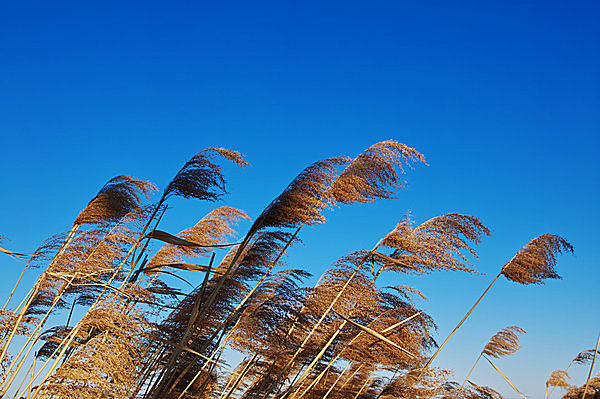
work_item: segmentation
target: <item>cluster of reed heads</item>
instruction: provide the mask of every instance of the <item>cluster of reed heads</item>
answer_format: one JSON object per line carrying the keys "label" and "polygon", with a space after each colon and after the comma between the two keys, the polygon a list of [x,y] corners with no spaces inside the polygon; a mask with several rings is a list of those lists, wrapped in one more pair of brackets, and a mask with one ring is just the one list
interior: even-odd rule
{"label": "cluster of reed heads", "polygon": [[[400,218],[391,231],[373,239],[373,245],[344,255],[327,268],[313,287],[303,286],[309,272],[288,267],[285,253],[300,241],[303,227],[324,224],[327,214],[339,207],[393,198],[406,183],[402,175],[416,163],[426,163],[421,152],[390,139],[373,145],[356,157],[339,157],[322,160],[307,167],[254,219],[244,237],[236,239],[235,224],[249,218],[243,211],[227,206],[216,207],[190,228],[174,235],[158,228],[168,212],[170,199],[176,196],[210,202],[221,201],[227,188],[221,162],[248,165],[239,152],[212,147],[197,154],[182,167],[157,200],[151,200],[157,188],[153,184],[127,175],[111,179],[78,215],[69,231],[53,236],[31,254],[17,253],[1,247],[2,252],[27,263],[0,314],[0,397],[27,398],[143,398],[147,399],[236,398],[499,398],[499,393],[466,378],[463,384],[450,380],[451,371],[430,364],[481,300],[482,296],[441,346],[434,341],[435,323],[416,303],[422,292],[408,285],[384,286],[377,280],[384,273],[401,282],[402,276],[451,271],[475,273],[476,244],[491,232],[477,217],[456,213],[437,216],[417,225],[409,214]],[[521,284],[541,284],[547,278],[560,278],[556,271],[557,255],[574,250],[563,237],[545,233],[525,244],[501,269],[484,294],[502,277]],[[512,354],[518,349],[519,327],[508,327],[492,337],[477,359],[484,358],[518,391],[490,359]],[[598,397],[600,390],[600,377],[592,378],[591,372],[585,387],[576,388],[567,383],[567,370],[553,372],[546,388],[568,388],[567,398]],[[22,299],[14,295],[24,272],[36,273],[37,280]],[[573,363],[594,362],[597,349],[581,353]]]}

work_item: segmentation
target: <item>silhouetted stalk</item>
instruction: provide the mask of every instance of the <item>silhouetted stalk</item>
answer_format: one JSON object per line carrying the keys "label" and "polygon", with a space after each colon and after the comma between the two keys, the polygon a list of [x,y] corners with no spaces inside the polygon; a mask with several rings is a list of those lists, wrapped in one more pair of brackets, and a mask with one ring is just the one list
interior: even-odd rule
{"label": "silhouetted stalk", "polygon": [[[210,374],[211,372],[218,363],[219,359],[213,360],[214,356],[219,352],[219,358],[223,351],[225,346],[229,339],[232,335],[233,331],[237,325],[237,321],[236,324],[221,341],[218,346],[216,350],[211,353],[210,357],[206,357],[198,353],[196,354],[206,360],[206,361],[185,388],[179,396],[178,399],[181,399],[183,396],[200,376],[205,371]],[[187,371],[185,370],[180,374],[179,378],[181,378]],[[204,368],[209,365],[210,369],[207,371]],[[180,380],[178,379],[174,385]],[[190,363],[191,366],[194,363]]]}
{"label": "silhouetted stalk", "polygon": [[590,367],[590,371],[589,371],[584,390],[582,399],[585,399],[587,392],[587,391],[592,374],[594,367],[600,344],[600,335],[599,333],[594,353],[594,356]]}
{"label": "silhouetted stalk", "polygon": [[[158,381],[162,381],[163,386],[169,387],[173,376],[168,374],[174,366],[180,354],[182,353],[184,346],[187,346],[188,339],[200,315],[200,310],[203,304],[203,301],[208,279],[209,272],[207,272],[203,281],[201,290],[196,296],[186,330],[185,331],[182,338],[171,355],[168,363],[163,369]],[[153,397],[158,397],[155,395],[160,395],[165,388],[158,386]],[[209,265],[209,270],[211,269],[215,258],[215,253],[213,253]]]}
{"label": "silhouetted stalk", "polygon": [[245,366],[241,373],[235,379],[233,384],[227,393],[220,397],[220,399],[228,399],[235,390],[241,381],[245,376],[248,372],[254,365],[259,356],[258,354],[254,354],[254,356],[248,362]]}

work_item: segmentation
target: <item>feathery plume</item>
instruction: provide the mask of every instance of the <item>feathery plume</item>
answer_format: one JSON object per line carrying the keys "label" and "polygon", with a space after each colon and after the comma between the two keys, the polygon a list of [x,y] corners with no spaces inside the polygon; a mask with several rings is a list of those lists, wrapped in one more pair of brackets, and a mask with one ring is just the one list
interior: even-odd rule
{"label": "feathery plume", "polygon": [[163,199],[173,195],[181,196],[185,198],[196,198],[201,200],[216,201],[226,192],[226,183],[220,167],[212,161],[216,154],[243,167],[248,165],[242,154],[236,151],[219,148],[207,148],[197,154],[188,161],[176,175],[164,191]]}
{"label": "feathery plume", "polygon": [[556,255],[568,252],[573,253],[574,250],[572,245],[562,237],[552,234],[543,234],[531,240],[508,262],[502,267],[502,274],[508,279],[521,284],[542,284],[544,279],[550,278],[559,279],[560,277],[555,269],[556,265]]}
{"label": "feathery plume", "polygon": [[469,265],[466,254],[477,257],[473,244],[478,244],[483,236],[490,235],[490,230],[475,217],[456,213],[450,213],[432,218],[418,226],[414,227],[410,216],[406,215],[393,231],[388,234],[383,241],[381,246],[392,250],[391,255],[385,255],[380,252],[374,252],[372,261],[380,266],[377,276],[382,270],[391,270],[411,274],[427,274],[434,270],[457,270],[469,272],[475,272]]}
{"label": "feathery plume", "polygon": [[517,326],[509,326],[494,334],[490,340],[485,346],[481,354],[496,358],[500,358],[502,356],[512,355],[521,348],[519,344],[519,339],[518,334],[524,334],[525,330]]}
{"label": "feathery plume", "polygon": [[569,374],[564,370],[555,370],[551,372],[551,373],[546,383],[546,393],[550,386],[562,388],[568,388],[572,386],[567,382],[570,378]]}
{"label": "feathery plume", "polygon": [[582,365],[586,365],[590,363],[594,357],[595,350],[594,349],[590,349],[581,352],[574,358],[572,362],[575,363]]}
{"label": "feathery plume", "polygon": [[415,149],[393,140],[386,140],[373,145],[358,156],[336,179],[327,193],[332,203],[339,203],[343,204],[371,202],[378,199],[392,199],[396,190],[403,187],[407,184],[400,176],[406,166],[411,167],[411,162],[419,162],[426,163],[424,156]]}
{"label": "feathery plume", "polygon": [[124,216],[140,207],[141,196],[148,198],[151,192],[156,190],[155,185],[147,181],[140,180],[134,177],[125,175],[115,177],[108,182],[80,213],[74,222],[74,225],[109,223],[115,222]]}

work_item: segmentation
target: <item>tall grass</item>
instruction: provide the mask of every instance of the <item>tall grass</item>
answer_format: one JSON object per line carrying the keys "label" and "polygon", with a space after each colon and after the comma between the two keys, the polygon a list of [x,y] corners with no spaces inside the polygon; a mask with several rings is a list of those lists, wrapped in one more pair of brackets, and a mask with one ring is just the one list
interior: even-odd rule
{"label": "tall grass", "polygon": [[[450,380],[450,369],[429,367],[435,358],[479,303],[483,294],[433,355],[435,322],[414,300],[425,296],[416,288],[400,284],[390,287],[380,285],[380,275],[393,274],[401,281],[403,276],[452,271],[476,273],[477,246],[491,231],[476,217],[459,213],[442,214],[419,224],[407,213],[390,232],[374,239],[372,248],[354,250],[325,269],[317,284],[309,288],[303,283],[310,273],[289,265],[285,255],[300,241],[304,227],[321,225],[337,207],[395,198],[406,185],[405,173],[426,158],[416,150],[392,139],[374,144],[355,157],[332,157],[307,166],[257,217],[239,240],[234,226],[249,218],[243,211],[224,205],[214,208],[192,226],[176,234],[158,229],[162,220],[169,217],[169,200],[175,196],[213,203],[221,200],[228,190],[220,162],[228,161],[242,167],[248,164],[241,153],[219,148],[205,149],[186,162],[154,202],[151,195],[157,189],[152,183],[129,176],[119,176],[109,181],[79,214],[67,232],[50,238],[32,254],[0,250],[13,258],[28,260],[23,273],[38,273],[36,282],[17,306],[10,307],[20,276],[0,315],[0,396],[20,398],[274,398],[496,398],[497,392],[467,379],[462,385]],[[526,244],[501,270],[485,292],[484,296],[501,276],[520,284],[539,284],[548,278],[559,278],[556,268],[557,255],[574,250],[563,237],[545,233]],[[512,353],[518,348],[517,327],[510,327],[493,336],[480,355],[508,380],[489,358]],[[561,373],[553,373],[546,388],[562,386]],[[595,382],[590,373],[583,396]]]}

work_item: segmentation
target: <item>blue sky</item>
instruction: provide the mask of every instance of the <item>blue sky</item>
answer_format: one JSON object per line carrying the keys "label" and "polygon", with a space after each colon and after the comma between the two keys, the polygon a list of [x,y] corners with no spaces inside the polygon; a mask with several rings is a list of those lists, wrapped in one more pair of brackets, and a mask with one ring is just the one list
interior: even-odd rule
{"label": "blue sky", "polygon": [[[600,328],[597,317],[599,265],[595,228],[599,218],[598,162],[600,91],[599,5],[593,2],[435,2],[431,1],[345,2],[36,2],[0,3],[0,112],[2,191],[0,233],[10,238],[4,245],[22,251],[33,250],[45,237],[68,228],[79,211],[109,178],[127,173],[164,186],[188,158],[205,147],[220,146],[244,152],[252,166],[244,170],[226,167],[231,193],[224,202],[256,216],[303,167],[316,160],[335,155],[356,155],[372,143],[392,137],[425,153],[430,166],[420,166],[406,176],[411,186],[393,201],[336,209],[327,224],[304,231],[305,246],[293,249],[287,261],[295,267],[305,267],[317,276],[334,260],[348,251],[370,247],[410,209],[418,222],[453,210],[477,216],[495,231],[480,247],[478,267],[485,275],[438,274],[418,279],[389,276],[391,283],[411,283],[430,297],[422,306],[436,319],[441,341],[508,258],[531,238],[546,232],[564,235],[576,246],[576,256],[560,258],[559,267],[564,279],[539,287],[524,287],[501,280],[435,364],[454,369],[458,380],[464,377],[477,353],[494,332],[513,323],[527,329],[521,353],[497,363],[532,398],[543,397],[544,382],[551,370],[565,367],[577,352],[592,346]],[[210,209],[210,204],[176,199],[163,227],[175,232],[193,224]],[[0,260],[3,293],[8,291],[21,266],[6,256]],[[472,379],[512,395],[503,381],[482,365]],[[581,384],[585,371],[572,373]]]}

